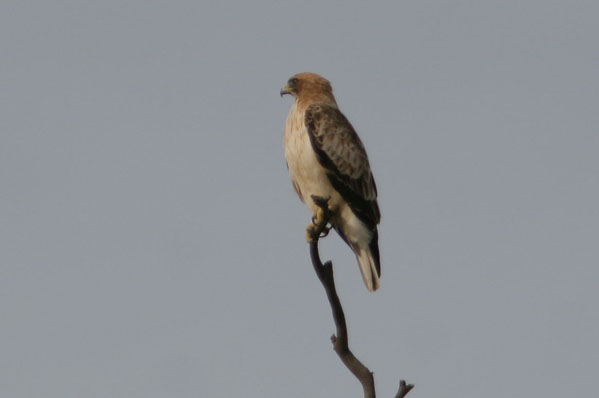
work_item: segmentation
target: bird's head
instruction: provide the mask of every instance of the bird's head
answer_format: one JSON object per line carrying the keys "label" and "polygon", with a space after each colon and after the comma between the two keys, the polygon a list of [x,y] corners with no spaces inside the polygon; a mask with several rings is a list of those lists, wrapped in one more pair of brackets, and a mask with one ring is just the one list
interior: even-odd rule
{"label": "bird's head", "polygon": [[305,72],[292,76],[283,87],[280,92],[281,97],[286,94],[291,95],[296,98],[311,96],[324,96],[333,98],[332,87],[329,81],[315,73]]}

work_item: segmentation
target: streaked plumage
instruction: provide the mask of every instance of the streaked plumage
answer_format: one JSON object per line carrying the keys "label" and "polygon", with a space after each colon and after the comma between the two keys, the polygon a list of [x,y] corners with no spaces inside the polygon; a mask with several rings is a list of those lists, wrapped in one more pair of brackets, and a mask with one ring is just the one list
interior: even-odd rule
{"label": "streaked plumage", "polygon": [[325,79],[313,73],[301,73],[290,78],[286,86],[281,90],[281,94],[292,94],[295,99],[286,121],[284,137],[284,147],[289,171],[293,185],[300,198],[315,216],[318,208],[311,199],[311,195],[330,197],[329,206],[334,214],[330,222],[342,238],[352,249],[356,255],[365,284],[371,292],[379,288],[380,266],[377,225],[380,221],[376,187],[364,147],[357,134],[347,119],[340,111],[333,95],[330,83]]}

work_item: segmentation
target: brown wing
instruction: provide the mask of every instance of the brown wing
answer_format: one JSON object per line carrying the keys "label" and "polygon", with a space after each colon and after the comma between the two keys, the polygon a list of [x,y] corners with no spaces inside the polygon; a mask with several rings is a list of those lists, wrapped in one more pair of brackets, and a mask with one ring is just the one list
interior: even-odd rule
{"label": "brown wing", "polygon": [[305,122],[312,146],[317,155],[319,161],[328,171],[327,175],[331,183],[349,205],[352,210],[370,229],[374,229],[380,220],[380,213],[376,199],[377,193],[375,184],[364,147],[357,134],[345,116],[335,107],[321,103],[314,103],[308,107],[305,113]]}

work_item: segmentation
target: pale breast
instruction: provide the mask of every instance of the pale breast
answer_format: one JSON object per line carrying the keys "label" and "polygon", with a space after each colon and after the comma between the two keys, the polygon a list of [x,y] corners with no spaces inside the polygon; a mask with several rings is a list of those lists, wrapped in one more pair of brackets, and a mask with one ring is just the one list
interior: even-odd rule
{"label": "pale breast", "polygon": [[304,122],[303,112],[299,111],[294,103],[287,118],[284,135],[284,149],[290,175],[294,186],[300,197],[314,213],[316,208],[311,199],[311,195],[315,195],[323,197],[331,197],[330,206],[336,207],[341,198],[331,185],[326,174],[325,170],[320,164],[312,147]]}

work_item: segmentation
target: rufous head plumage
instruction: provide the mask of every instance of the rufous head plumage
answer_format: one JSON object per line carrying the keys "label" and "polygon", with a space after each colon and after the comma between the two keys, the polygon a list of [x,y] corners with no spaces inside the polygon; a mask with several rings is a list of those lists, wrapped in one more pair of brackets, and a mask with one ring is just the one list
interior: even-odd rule
{"label": "rufous head plumage", "polygon": [[335,103],[332,86],[328,80],[315,73],[307,72],[299,73],[291,77],[280,91],[280,95],[282,96],[286,94],[292,95],[298,102],[330,102]]}

